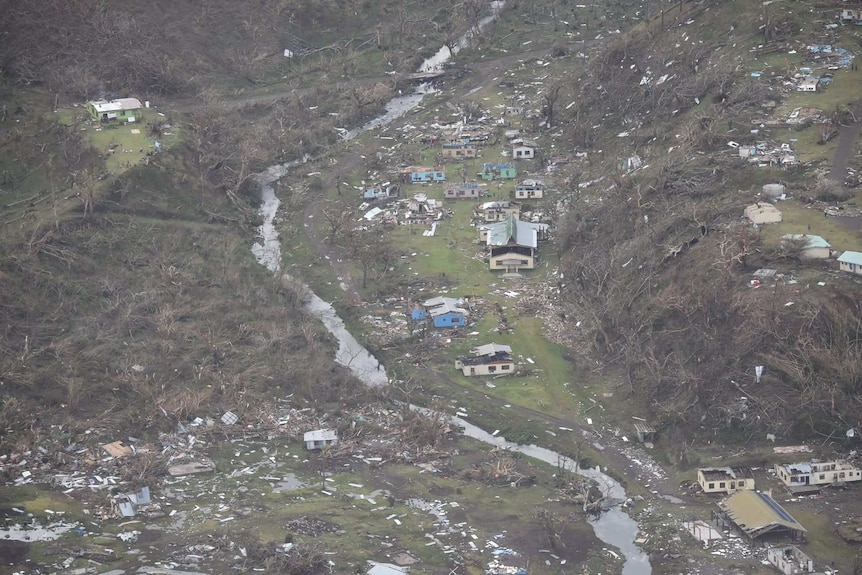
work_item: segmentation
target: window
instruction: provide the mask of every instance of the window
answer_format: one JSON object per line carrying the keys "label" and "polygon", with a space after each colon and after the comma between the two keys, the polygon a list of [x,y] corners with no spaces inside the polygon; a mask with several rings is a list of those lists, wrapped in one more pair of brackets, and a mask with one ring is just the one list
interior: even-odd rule
{"label": "window", "polygon": [[708,489],[710,490],[714,489],[715,484],[713,483],[709,483],[708,485]]}
{"label": "window", "polygon": [[471,367],[470,369],[470,373],[471,375],[475,375],[476,371],[475,373],[475,367]]}
{"label": "window", "polygon": [[825,474],[820,474],[819,477],[820,480],[824,480],[825,478]]}
{"label": "window", "polygon": [[723,489],[726,488],[726,483],[724,482],[720,482],[719,484],[719,488]]}
{"label": "window", "polygon": [[503,365],[502,364],[501,369],[505,371],[510,369],[510,366],[508,365]]}
{"label": "window", "polygon": [[496,366],[489,366],[488,368],[488,372],[491,373],[495,373],[496,371]]}

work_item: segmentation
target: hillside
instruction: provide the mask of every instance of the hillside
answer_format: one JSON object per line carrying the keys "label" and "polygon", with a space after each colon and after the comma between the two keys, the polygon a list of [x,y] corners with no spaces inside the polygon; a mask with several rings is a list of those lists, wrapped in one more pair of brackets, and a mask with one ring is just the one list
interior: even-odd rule
{"label": "hillside", "polygon": [[[841,435],[857,425],[862,361],[859,284],[823,262],[799,259],[799,246],[780,243],[780,233],[822,234],[837,252],[862,248],[857,218],[822,218],[829,206],[858,216],[859,191],[855,178],[831,186],[817,178],[830,170],[835,143],[817,144],[823,133],[837,130],[843,112],[856,107],[856,68],[835,66],[835,81],[813,99],[794,90],[801,67],[823,73],[838,60],[813,53],[809,47],[817,43],[857,49],[860,36],[854,27],[838,25],[836,4],[822,3],[792,11],[748,6],[738,2],[687,3],[615,39],[571,82],[561,82],[558,101],[575,103],[554,113],[555,124],[573,148],[588,157],[567,170],[570,206],[559,232],[568,316],[583,322],[571,339],[621,377],[623,387],[671,428],[703,427],[741,439],[757,433]],[[747,205],[766,200],[760,185],[775,182],[786,184],[790,200],[776,203],[785,216],[782,224],[754,227],[741,215]],[[741,146],[787,147],[798,161],[785,167],[744,161],[728,143]],[[817,122],[793,124],[785,118],[802,105],[821,109]],[[777,274],[751,287],[760,268],[775,269]],[[764,366],[762,381],[755,383],[755,369]]]}
{"label": "hillside", "polygon": [[[691,488],[699,466],[737,465],[755,468],[758,490],[771,490],[808,529],[805,551],[850,573],[858,549],[848,544],[859,509],[855,489],[789,497],[771,470],[791,458],[855,458],[862,379],[861,277],[837,270],[838,253],[862,250],[858,67],[862,28],[840,18],[842,3],[811,0],[758,4],[729,0],[576,4],[565,0],[368,1],[138,2],[127,0],[0,2],[3,49],[0,71],[0,447],[0,574],[55,571],[364,573],[370,561],[406,561],[415,575],[527,570],[533,575],[564,573],[765,574],[764,553],[731,536],[709,548],[690,536],[686,522],[712,520],[716,500]],[[84,103],[121,96],[141,98],[134,121],[101,120]],[[442,46],[456,52],[420,97],[407,77]],[[310,292],[331,304],[359,345],[347,349]],[[55,540],[15,540],[19,524],[60,526]],[[821,236],[831,244],[824,257],[806,258],[806,239],[784,240],[786,234]],[[268,204],[258,174],[290,160],[297,166],[275,180]],[[755,225],[742,214],[748,206],[781,210],[782,222]],[[151,488],[154,506],[126,516],[119,505]],[[367,130],[358,129],[395,101],[405,115]],[[321,430],[338,440],[318,451],[304,435]],[[277,241],[275,274],[254,258]],[[637,427],[656,430],[654,445],[636,443]],[[368,367],[381,387],[366,387],[357,366]],[[786,196],[768,197],[766,184],[780,184]],[[527,445],[555,450],[538,459]],[[817,92],[797,89],[815,75]]]}
{"label": "hillside", "polygon": [[[0,250],[4,292],[1,314],[4,329],[1,347],[3,445],[28,442],[42,433],[41,426],[59,423],[70,430],[97,425],[138,435],[161,429],[202,405],[240,406],[245,393],[312,393],[305,399],[348,398],[320,347],[331,345],[298,309],[296,291],[272,279],[249,257],[259,197],[251,176],[273,162],[319,153],[338,139],[335,127],[355,125],[378,110],[397,85],[384,71],[413,70],[421,54],[462,29],[446,20],[461,14],[429,2],[406,13],[400,3],[373,3],[358,18],[341,3],[258,2],[252,11],[247,4],[208,2],[204,8],[184,2],[6,2],[0,12],[4,34],[0,115],[3,235]],[[82,105],[87,99],[120,96],[155,100],[138,128],[93,125]],[[418,39],[411,33],[433,19],[435,32]],[[282,50],[299,42],[304,55],[286,59]],[[326,373],[328,391],[307,387]],[[302,42],[302,29],[316,30]],[[273,89],[281,95],[270,103]]]}

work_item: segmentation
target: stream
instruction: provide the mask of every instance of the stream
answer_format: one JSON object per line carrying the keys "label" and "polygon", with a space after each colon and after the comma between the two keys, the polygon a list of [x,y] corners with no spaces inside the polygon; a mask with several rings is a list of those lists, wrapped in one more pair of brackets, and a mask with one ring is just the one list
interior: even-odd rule
{"label": "stream", "polygon": [[[336,339],[339,345],[335,359],[361,381],[372,388],[389,384],[385,368],[348,330],[332,305],[309,290],[304,304],[307,310],[321,321],[325,327]],[[261,203],[259,210],[262,222],[258,229],[258,237],[251,249],[259,263],[276,275],[281,271],[281,246],[276,225],[279,202],[273,184],[292,169],[305,163],[310,158],[306,158],[273,166],[255,176],[260,187]],[[615,506],[603,512],[598,519],[589,521],[597,537],[603,542],[620,550],[624,557],[623,575],[651,575],[651,567],[648,555],[634,543],[638,533],[637,523],[619,507]],[[572,460],[546,448],[533,445],[519,445],[493,435],[459,417],[452,416],[451,421],[463,428],[465,435],[487,444],[519,452],[553,466],[562,465],[580,475],[596,481],[601,491],[614,500],[625,501],[627,497],[624,488],[609,476],[596,469],[580,469]],[[384,113],[358,128],[348,131],[343,138],[348,141],[363,132],[384,126],[399,118],[420,104],[424,95],[435,92],[431,84],[422,84],[412,93],[398,96],[387,103]],[[478,27],[461,38],[455,47],[455,51],[468,46],[473,35],[497,18],[506,1],[498,0],[491,3],[491,14],[480,21]],[[447,62],[453,55],[445,45],[435,54],[423,62],[418,72],[434,71]]]}

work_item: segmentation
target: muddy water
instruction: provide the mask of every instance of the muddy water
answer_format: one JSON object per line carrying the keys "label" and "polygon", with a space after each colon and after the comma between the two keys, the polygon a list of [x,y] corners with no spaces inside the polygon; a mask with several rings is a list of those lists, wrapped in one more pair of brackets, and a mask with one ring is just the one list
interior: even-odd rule
{"label": "muddy water", "polygon": [[280,272],[281,262],[281,246],[278,232],[275,226],[277,212],[280,205],[280,201],[275,194],[274,183],[284,176],[292,169],[307,162],[310,158],[306,156],[301,159],[281,164],[277,164],[258,174],[255,177],[260,189],[261,205],[258,210],[263,222],[258,228],[258,240],[252,246],[251,250],[258,262],[274,273]]}
{"label": "muddy water", "polygon": [[[599,519],[590,522],[597,537],[604,542],[619,549],[625,559],[622,575],[650,575],[651,569],[648,555],[634,543],[638,533],[637,523],[617,506],[602,513]],[[463,427],[465,435],[491,445],[519,452],[554,466],[560,465],[596,482],[600,490],[611,499],[624,501],[627,493],[620,484],[605,474],[595,469],[578,469],[574,461],[551,450],[533,445],[524,446],[509,442],[499,436],[494,436],[478,427],[458,417],[450,417],[453,422]]]}
{"label": "muddy water", "polygon": [[344,322],[337,314],[333,306],[312,293],[305,303],[306,309],[321,321],[329,332],[337,339],[339,347],[336,353],[336,362],[345,367],[356,377],[369,386],[376,387],[387,385],[389,381],[384,366],[367,349],[358,342],[346,328]]}
{"label": "muddy water", "polygon": [[[431,83],[423,83],[418,86],[413,93],[401,95],[390,100],[386,105],[384,113],[358,128],[348,131],[343,138],[348,141],[363,132],[384,126],[401,117],[411,110],[417,107],[425,95],[430,94],[436,91]],[[472,30],[460,38],[453,48],[455,53],[469,46],[475,35],[495,20],[505,4],[505,0],[495,0],[490,3],[491,14],[480,20],[476,30]],[[430,72],[438,70],[450,60],[454,54],[448,47],[443,46],[432,56],[423,61],[418,72]]]}
{"label": "muddy water", "polygon": [[[369,386],[378,387],[389,384],[385,369],[375,357],[352,336],[331,304],[323,300],[309,290],[310,295],[305,304],[308,311],[317,317],[339,342],[336,361],[347,368],[359,379]],[[259,241],[251,248],[258,261],[274,273],[280,272],[281,250],[275,223],[279,202],[275,194],[273,184],[291,169],[305,162],[307,158],[300,161],[277,165],[258,175],[261,191],[262,204],[260,210],[263,222],[259,229]],[[620,550],[625,559],[622,575],[651,575],[649,556],[634,544],[638,530],[636,522],[619,508],[615,507],[603,513],[599,519],[590,522],[597,537],[605,543]],[[552,465],[562,464],[571,469],[576,469],[574,462],[555,452],[538,446],[521,446],[492,435],[460,418],[454,416],[451,421],[463,427],[466,435],[487,444],[514,450]],[[424,95],[433,92],[431,85],[423,84],[413,93],[394,98],[387,104],[385,113],[357,129],[347,132],[344,139],[350,139],[362,132],[387,125],[418,106]],[[604,493],[617,500],[626,500],[626,493],[622,486],[601,471],[577,469],[577,473],[596,481]],[[418,71],[425,72],[437,69],[450,59],[452,54],[447,47],[442,47],[435,55],[425,61]],[[493,13],[480,22],[479,31],[495,19],[506,2],[499,0],[491,3]],[[454,52],[469,45],[472,37],[472,32],[461,38]]]}

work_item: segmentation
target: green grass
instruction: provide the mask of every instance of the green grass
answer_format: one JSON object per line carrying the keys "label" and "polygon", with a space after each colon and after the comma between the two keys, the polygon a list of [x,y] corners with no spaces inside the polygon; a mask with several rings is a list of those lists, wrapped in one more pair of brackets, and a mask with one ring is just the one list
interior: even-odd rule
{"label": "green grass", "polygon": [[[836,251],[853,250],[859,251],[862,247],[862,233],[850,229],[836,218],[826,217],[820,210],[810,209],[796,200],[790,200],[776,204],[782,213],[782,222],[772,225],[767,225],[762,227],[764,237],[771,243],[779,241],[784,234],[807,233],[821,236],[827,240]],[[857,204],[862,198],[862,193],[857,193]]]}
{"label": "green grass", "polygon": [[783,504],[791,515],[807,529],[807,540],[804,549],[805,553],[819,561],[821,565],[826,561],[834,561],[839,565],[851,566],[858,555],[857,549],[850,545],[839,536],[829,514],[813,509],[809,506],[803,509],[789,502]]}

